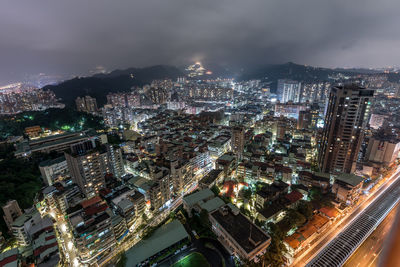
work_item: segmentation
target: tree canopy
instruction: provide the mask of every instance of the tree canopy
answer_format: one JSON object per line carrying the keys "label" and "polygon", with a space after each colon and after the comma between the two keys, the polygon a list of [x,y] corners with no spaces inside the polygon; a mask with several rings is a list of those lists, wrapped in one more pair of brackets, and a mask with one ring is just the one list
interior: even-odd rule
{"label": "tree canopy", "polygon": [[104,123],[102,119],[93,115],[77,111],[71,108],[66,108],[64,109],[49,109],[44,111],[30,112],[25,112],[11,116],[3,116],[0,121],[0,137],[4,138],[8,136],[17,135],[23,135],[26,127],[38,125],[44,128],[47,128],[51,130],[79,131],[91,128],[96,130],[104,128]]}

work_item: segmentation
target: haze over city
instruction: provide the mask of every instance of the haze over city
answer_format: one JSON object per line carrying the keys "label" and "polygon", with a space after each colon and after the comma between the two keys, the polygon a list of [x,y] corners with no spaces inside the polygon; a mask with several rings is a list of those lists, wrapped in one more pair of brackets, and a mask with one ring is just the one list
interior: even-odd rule
{"label": "haze over city", "polygon": [[53,1],[49,0],[33,1],[25,0],[19,1],[5,0],[0,11],[0,80],[2,84],[16,81],[26,74],[45,73],[64,76],[75,75],[86,75],[97,66],[102,65],[108,70],[164,64],[181,66],[200,60],[205,64],[216,64],[233,69],[250,68],[261,65],[293,61],[300,64],[327,67],[384,67],[396,65],[400,58],[397,50],[400,45],[399,17],[397,12],[400,8],[399,0],[372,1],[357,0],[353,1],[338,0],[326,2],[316,0],[294,1],[263,1],[257,0],[235,1],[185,1],[181,0],[167,1],[156,0],[150,1]]}

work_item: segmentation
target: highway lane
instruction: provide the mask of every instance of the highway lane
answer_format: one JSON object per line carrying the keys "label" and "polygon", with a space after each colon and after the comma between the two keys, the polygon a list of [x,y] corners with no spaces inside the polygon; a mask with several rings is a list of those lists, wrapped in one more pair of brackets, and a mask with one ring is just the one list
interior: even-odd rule
{"label": "highway lane", "polygon": [[394,175],[396,179],[391,179],[391,182],[385,186],[385,190],[373,199],[372,203],[364,208],[360,214],[342,231],[338,232],[336,237],[332,241],[325,245],[311,261],[306,265],[312,267],[322,267],[341,266],[374,230],[382,221],[391,210],[398,203],[400,194],[400,180],[398,179],[399,175],[398,172]]}
{"label": "highway lane", "polygon": [[300,255],[297,255],[292,265],[296,267],[303,267],[311,260],[322,250],[354,220],[372,203],[391,185],[399,179],[400,170],[398,167],[397,171],[383,182],[380,187],[368,196],[361,199],[357,205],[347,212],[347,215],[342,218],[322,233],[320,233],[320,238],[316,241],[304,252]]}
{"label": "highway lane", "polygon": [[396,216],[398,209],[398,204],[387,216],[371,235],[367,238],[364,242],[353,254],[346,262],[343,267],[376,267],[380,254],[382,251],[385,241],[387,238]]}

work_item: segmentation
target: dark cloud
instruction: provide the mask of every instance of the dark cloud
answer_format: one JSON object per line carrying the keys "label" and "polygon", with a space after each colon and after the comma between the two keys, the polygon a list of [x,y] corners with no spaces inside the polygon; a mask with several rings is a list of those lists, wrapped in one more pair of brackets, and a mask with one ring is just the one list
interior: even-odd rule
{"label": "dark cloud", "polygon": [[292,61],[306,64],[330,67],[349,66],[377,67],[398,64],[400,60],[400,15],[400,0],[330,0],[145,0],[141,1],[125,0],[66,0],[62,1],[46,0],[3,0],[0,9],[0,81],[26,73],[50,72],[63,74],[84,73],[100,64],[110,69],[157,64],[186,64],[196,60],[232,66],[245,66]]}

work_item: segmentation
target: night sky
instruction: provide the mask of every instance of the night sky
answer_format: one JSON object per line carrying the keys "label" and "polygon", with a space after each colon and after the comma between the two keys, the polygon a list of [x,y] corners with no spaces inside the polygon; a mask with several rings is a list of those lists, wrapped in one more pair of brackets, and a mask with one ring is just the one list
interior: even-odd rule
{"label": "night sky", "polygon": [[0,82],[11,81],[25,74],[43,72],[63,75],[86,74],[100,64],[108,69],[148,66],[158,64],[186,65],[196,60],[236,68],[292,61],[296,63],[327,67],[380,67],[400,64],[400,0],[173,0],[2,0],[0,4]]}

